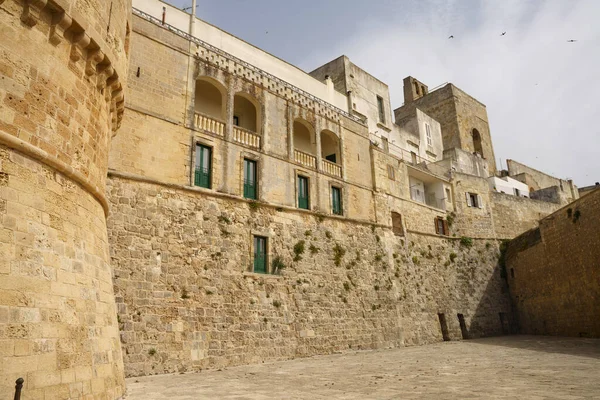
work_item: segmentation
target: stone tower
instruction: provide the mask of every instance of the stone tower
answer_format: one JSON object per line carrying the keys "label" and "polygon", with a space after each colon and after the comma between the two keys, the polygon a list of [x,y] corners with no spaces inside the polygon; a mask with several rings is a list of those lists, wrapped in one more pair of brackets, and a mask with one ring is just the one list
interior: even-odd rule
{"label": "stone tower", "polygon": [[28,398],[119,398],[124,392],[123,370],[107,240],[106,217],[108,210],[105,189],[109,144],[122,118],[131,14],[131,0],[0,0],[0,363],[0,392],[8,396],[14,389],[14,381],[21,376],[26,380],[22,394]]}
{"label": "stone tower", "polygon": [[454,85],[449,83],[431,92],[426,86],[411,76],[404,79],[404,105],[394,111],[396,122],[400,121],[413,113],[415,108],[418,108],[439,122],[441,126],[444,150],[459,148],[470,153],[476,153],[487,161],[489,171],[492,175],[496,170],[495,158],[488,120],[486,106]]}

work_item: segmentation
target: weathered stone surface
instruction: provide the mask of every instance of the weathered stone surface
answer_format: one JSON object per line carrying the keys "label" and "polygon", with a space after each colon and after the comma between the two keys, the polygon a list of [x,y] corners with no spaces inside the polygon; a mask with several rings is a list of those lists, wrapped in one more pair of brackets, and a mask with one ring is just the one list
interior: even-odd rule
{"label": "weathered stone surface", "polygon": [[518,313],[519,328],[523,333],[567,336],[600,337],[600,320],[597,315],[600,308],[600,246],[598,246],[598,227],[600,223],[600,190],[596,190],[583,196],[574,202],[541,220],[538,227],[516,238],[509,243],[506,253],[506,267],[512,300]]}
{"label": "weathered stone surface", "polygon": [[[104,187],[107,173],[109,140],[121,120],[120,96],[112,96],[112,91],[123,87],[117,76],[125,76],[127,64],[125,43],[130,19],[130,1],[65,0],[21,1],[0,1],[0,183],[0,376],[0,391],[6,398],[14,392],[14,381],[21,376],[25,379],[23,398],[65,399],[69,398],[111,399],[120,397],[124,391],[123,369],[110,268],[106,228]],[[97,87],[96,65],[99,61],[112,66],[112,86],[102,91]]]}
{"label": "weathered stone surface", "polygon": [[[503,333],[498,313],[510,313],[507,291],[497,263],[497,244],[493,241],[474,241],[473,247],[463,246],[456,240],[414,234],[404,238],[395,237],[389,229],[347,221],[292,211],[282,212],[273,207],[261,206],[253,212],[244,201],[205,196],[194,191],[174,190],[162,186],[114,177],[109,179],[108,192],[112,202],[108,228],[127,376],[173,372],[314,355],[347,349],[366,349],[428,343],[443,339],[437,313],[446,313],[450,338],[461,339],[457,313],[464,314],[470,337]],[[255,234],[268,237],[269,264],[278,256],[286,266],[279,275],[251,274],[252,238]],[[303,240],[305,249],[296,262],[294,246]]]}

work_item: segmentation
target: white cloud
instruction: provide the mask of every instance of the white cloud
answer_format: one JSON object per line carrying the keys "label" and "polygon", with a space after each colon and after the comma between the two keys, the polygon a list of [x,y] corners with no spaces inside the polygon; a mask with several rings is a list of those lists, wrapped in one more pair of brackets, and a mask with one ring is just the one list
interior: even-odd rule
{"label": "white cloud", "polygon": [[[342,53],[348,55],[352,61],[390,86],[392,103],[396,108],[402,104],[402,79],[410,74],[432,87],[450,81],[486,104],[497,159],[511,158],[557,176],[573,178],[578,185],[589,185],[600,180],[600,123],[595,119],[599,115],[600,71],[600,0],[569,1],[557,0],[538,2],[516,0],[478,1],[416,1],[406,10],[399,8],[394,11],[394,22],[383,24],[377,20],[367,18],[357,25],[349,38],[336,49],[328,49],[301,64],[308,70]],[[568,43],[567,39],[578,39],[576,43]],[[447,39],[451,33],[455,39]]]}

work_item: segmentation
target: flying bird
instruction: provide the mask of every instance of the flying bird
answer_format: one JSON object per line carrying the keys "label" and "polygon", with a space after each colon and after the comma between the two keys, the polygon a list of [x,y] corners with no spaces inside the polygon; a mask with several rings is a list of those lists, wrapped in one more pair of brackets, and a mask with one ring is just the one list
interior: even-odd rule
{"label": "flying bird", "polygon": [[507,32],[502,32],[500,36],[502,36],[506,35]]}
{"label": "flying bird", "polygon": [[451,35],[447,38],[449,39],[453,39],[454,37],[455,36]]}
{"label": "flying bird", "polygon": [[569,39],[571,40],[567,40],[567,42],[577,42],[577,40]]}

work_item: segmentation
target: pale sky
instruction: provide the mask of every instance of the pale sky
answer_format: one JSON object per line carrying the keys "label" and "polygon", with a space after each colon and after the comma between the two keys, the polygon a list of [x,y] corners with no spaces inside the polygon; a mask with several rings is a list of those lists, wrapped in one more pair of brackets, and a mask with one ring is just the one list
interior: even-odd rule
{"label": "pale sky", "polygon": [[[357,65],[389,85],[393,109],[401,106],[403,101],[403,78],[411,75],[433,88],[446,82],[453,83],[486,105],[497,163],[510,158],[561,178],[571,178],[579,186],[593,185],[600,177],[600,108],[600,0],[307,0],[198,0],[197,16],[307,71],[345,54]],[[180,7],[191,5],[191,0],[169,0],[171,4]]]}

